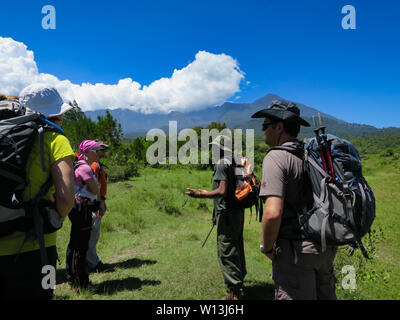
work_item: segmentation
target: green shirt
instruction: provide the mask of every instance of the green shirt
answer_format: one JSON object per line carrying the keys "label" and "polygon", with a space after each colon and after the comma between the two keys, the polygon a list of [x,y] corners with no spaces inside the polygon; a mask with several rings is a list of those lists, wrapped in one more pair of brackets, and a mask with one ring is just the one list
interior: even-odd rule
{"label": "green shirt", "polygon": [[[46,170],[44,173],[42,169],[40,151],[39,138],[37,138],[33,146],[27,162],[27,179],[29,183],[22,196],[25,201],[29,200],[35,197],[51,173],[51,165],[61,159],[69,157],[74,158],[74,154],[68,139],[63,135],[53,132],[45,132],[44,137],[44,158]],[[25,237],[25,233],[21,232],[15,232],[10,235],[6,236],[0,238],[0,256],[5,255],[10,255],[37,250],[39,250],[39,246],[38,241],[29,240],[23,245]],[[46,247],[50,247],[56,245],[56,232],[44,235],[45,245]],[[55,190],[54,185],[44,198],[50,200]]]}
{"label": "green shirt", "polygon": [[225,164],[216,164],[214,167],[214,173],[212,183],[212,190],[217,189],[219,185],[219,181],[228,181],[228,196],[224,198],[214,198],[214,208],[216,213],[223,211],[230,210],[228,211],[242,212],[243,209],[236,208],[232,208],[231,204],[233,200],[231,200],[229,194],[232,197],[234,190],[234,183],[235,179],[231,165]]}

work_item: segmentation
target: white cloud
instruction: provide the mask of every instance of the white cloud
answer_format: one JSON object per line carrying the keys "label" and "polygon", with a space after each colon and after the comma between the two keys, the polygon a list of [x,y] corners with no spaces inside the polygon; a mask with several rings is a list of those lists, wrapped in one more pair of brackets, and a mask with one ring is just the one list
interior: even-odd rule
{"label": "white cloud", "polygon": [[125,108],[146,113],[177,111],[185,111],[198,110],[210,106],[220,104],[239,91],[240,82],[244,79],[244,74],[240,69],[236,60],[225,54],[214,54],[204,51],[199,51],[196,55],[194,60],[183,69],[175,70],[170,78],[162,78],[153,82],[148,86],[143,86],[130,78],[120,79],[117,84],[90,83],[74,84],[67,80],[59,80],[56,76],[39,72],[34,57],[33,51],[27,49],[26,45],[11,38],[0,37],[0,92],[11,95],[17,95],[26,86],[35,82],[47,83],[56,87],[65,100],[70,101],[75,99],[84,111],[108,108]]}

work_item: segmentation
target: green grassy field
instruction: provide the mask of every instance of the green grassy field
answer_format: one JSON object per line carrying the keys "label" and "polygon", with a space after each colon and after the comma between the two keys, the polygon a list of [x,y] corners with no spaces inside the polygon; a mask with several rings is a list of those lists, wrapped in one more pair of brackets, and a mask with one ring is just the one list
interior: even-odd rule
{"label": "green grassy field", "polygon": [[[114,272],[90,274],[91,281],[95,284],[96,290],[83,292],[78,296],[68,289],[65,281],[65,254],[69,236],[70,224],[67,220],[58,235],[57,244],[61,262],[58,266],[55,299],[222,299],[226,294],[217,259],[216,248],[216,229],[212,234],[204,248],[200,247],[211,226],[212,200],[187,198],[184,194],[186,187],[210,189],[212,171],[205,171],[173,168],[145,168],[140,170],[140,176],[127,181],[110,184],[108,194],[108,210],[103,220],[100,240],[98,246],[99,257],[105,262],[113,264],[115,268]],[[372,156],[364,161],[364,174],[375,193],[377,204],[377,217],[373,226],[374,230],[370,247],[374,259],[366,261],[357,253],[351,258],[346,256],[344,248],[340,250],[335,263],[339,299],[400,299],[400,222],[398,218],[400,193],[400,171],[397,164],[377,156]],[[245,299],[273,299],[273,283],[271,279],[271,262],[258,251],[261,235],[261,224],[247,211],[244,234],[247,267],[248,273],[245,281],[246,291]],[[345,290],[340,287],[344,275],[340,272],[343,265],[353,265],[356,270],[357,282],[357,290]]]}

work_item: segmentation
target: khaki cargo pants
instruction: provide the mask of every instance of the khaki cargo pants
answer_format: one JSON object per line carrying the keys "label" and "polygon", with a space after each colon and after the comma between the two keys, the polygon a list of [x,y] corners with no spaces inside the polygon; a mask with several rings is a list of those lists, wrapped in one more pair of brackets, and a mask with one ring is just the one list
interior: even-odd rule
{"label": "khaki cargo pants", "polygon": [[217,246],[218,258],[225,284],[229,290],[236,290],[242,287],[245,276],[247,272],[246,269],[243,238],[244,218],[244,210],[235,210],[235,212],[222,213],[216,214],[217,224]]}
{"label": "khaki cargo pants", "polygon": [[275,300],[337,300],[335,290],[336,280],[333,273],[333,264],[337,249],[336,247],[328,247],[324,253],[304,253],[305,250],[292,241],[280,239],[277,248],[277,254],[276,258],[272,263],[272,278],[275,283]]}

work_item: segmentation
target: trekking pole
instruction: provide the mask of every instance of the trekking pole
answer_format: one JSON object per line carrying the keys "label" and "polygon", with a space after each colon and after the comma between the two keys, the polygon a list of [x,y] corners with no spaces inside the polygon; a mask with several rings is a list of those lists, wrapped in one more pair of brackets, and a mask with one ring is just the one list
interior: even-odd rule
{"label": "trekking pole", "polygon": [[202,245],[202,249],[203,248],[207,241],[212,231],[216,224],[215,209],[213,212],[213,216],[212,220],[213,224],[204,241]]}
{"label": "trekking pole", "polygon": [[330,150],[330,143],[327,138],[327,136],[325,133],[326,126],[323,123],[322,118],[320,112],[318,114],[320,125],[320,127],[319,127],[322,133],[323,147],[323,151],[324,151],[326,155],[326,159],[328,163],[329,167],[330,174],[333,179],[335,179],[335,173],[333,167],[331,155]]}
{"label": "trekking pole", "polygon": [[[316,119],[315,121],[315,116],[312,116],[312,117],[314,128],[315,129],[317,128]],[[315,130],[313,131],[315,132]]]}
{"label": "trekking pole", "polygon": [[327,170],[325,158],[323,151],[323,147],[322,138],[320,134],[319,133],[320,130],[322,130],[321,125],[321,118],[320,113],[318,113],[320,121],[320,125],[318,128],[316,121],[315,116],[312,117],[314,126],[314,133],[315,133],[318,145],[319,153],[324,171],[327,172]]}
{"label": "trekking pole", "polygon": [[213,223],[213,224],[204,241],[202,245],[202,249],[203,248],[207,241],[212,231],[215,226],[215,223]]}

